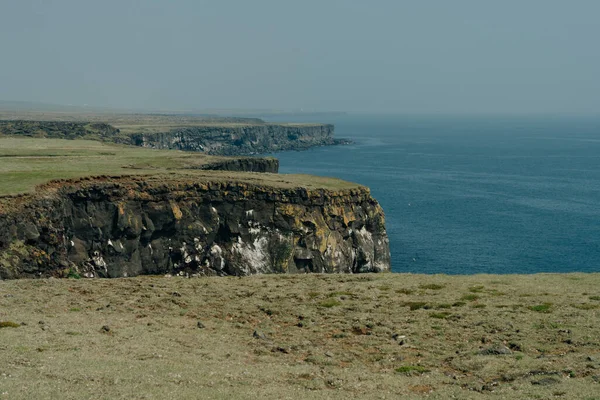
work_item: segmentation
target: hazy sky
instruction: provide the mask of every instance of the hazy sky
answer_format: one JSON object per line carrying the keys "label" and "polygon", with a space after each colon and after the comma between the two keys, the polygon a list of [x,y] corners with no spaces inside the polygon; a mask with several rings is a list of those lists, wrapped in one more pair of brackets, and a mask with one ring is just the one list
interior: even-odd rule
{"label": "hazy sky", "polygon": [[0,0],[0,100],[38,101],[65,104],[135,108],[190,109],[223,108],[249,108],[399,112],[403,113],[539,113],[600,113],[600,1],[596,0],[274,0],[100,0]]}

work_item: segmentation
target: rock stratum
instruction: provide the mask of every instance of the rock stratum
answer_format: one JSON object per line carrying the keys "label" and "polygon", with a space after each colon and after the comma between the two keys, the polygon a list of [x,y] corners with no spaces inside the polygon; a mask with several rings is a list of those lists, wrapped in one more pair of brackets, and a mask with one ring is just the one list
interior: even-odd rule
{"label": "rock stratum", "polygon": [[303,150],[311,147],[349,143],[346,139],[334,139],[334,126],[329,124],[270,124],[258,119],[227,119],[220,123],[212,120],[186,120],[178,121],[166,120],[150,121],[151,125],[145,125],[145,121],[117,120],[115,125],[103,122],[77,121],[42,121],[20,120],[0,120],[0,135],[68,139],[90,139],[139,146],[156,149],[171,149],[200,152],[211,155],[245,155],[274,152],[286,150]]}
{"label": "rock stratum", "polygon": [[341,189],[294,187],[265,183],[257,176],[266,175],[275,183],[277,174],[250,174],[244,179],[221,175],[217,170],[203,175],[170,177],[156,176],[102,177],[55,181],[42,185],[33,193],[3,198],[0,204],[0,279],[47,276],[63,277],[74,274],[90,277],[118,277],[153,274],[244,275],[266,273],[344,272],[351,273],[389,271],[390,255],[383,211],[367,188],[359,186]]}
{"label": "rock stratum", "polygon": [[197,166],[194,168],[203,170],[224,171],[256,172],[265,173],[278,173],[279,169],[279,160],[275,158],[265,157],[233,157],[231,158],[223,159],[216,161],[210,161],[202,165]]}
{"label": "rock stratum", "polygon": [[236,127],[190,127],[173,129],[167,132],[131,134],[132,144],[139,146],[160,149],[172,149],[203,152],[218,155],[232,155],[253,154],[291,150],[302,150],[312,147],[337,144],[342,143],[333,138],[334,125],[283,125],[265,124]]}

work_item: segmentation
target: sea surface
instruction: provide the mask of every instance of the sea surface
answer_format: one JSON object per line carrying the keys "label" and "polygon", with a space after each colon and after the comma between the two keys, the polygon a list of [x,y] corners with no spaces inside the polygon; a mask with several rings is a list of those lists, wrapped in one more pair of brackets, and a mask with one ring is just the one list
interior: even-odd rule
{"label": "sea surface", "polygon": [[[285,152],[273,154],[281,160],[280,173],[303,173],[337,177],[368,186],[385,211],[394,272],[464,274],[487,273],[587,272],[600,271],[600,117],[417,117],[378,115],[342,115],[308,120],[336,124],[336,137],[351,138],[356,144],[316,148],[300,152]],[[303,118],[285,117],[280,120],[307,122]]]}

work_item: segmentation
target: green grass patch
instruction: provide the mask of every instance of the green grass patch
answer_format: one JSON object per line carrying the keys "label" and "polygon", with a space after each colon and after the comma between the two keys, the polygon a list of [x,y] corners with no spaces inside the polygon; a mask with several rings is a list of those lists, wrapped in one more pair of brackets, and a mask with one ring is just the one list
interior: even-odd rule
{"label": "green grass patch", "polygon": [[399,294],[401,294],[410,295],[414,293],[414,289],[402,288],[401,289],[397,289],[395,292]]}
{"label": "green grass patch", "polygon": [[73,268],[70,268],[67,274],[67,278],[74,279],[81,279],[81,276],[77,270]]}
{"label": "green grass patch", "polygon": [[589,299],[592,300],[596,301],[600,301],[600,296],[590,296]]}
{"label": "green grass patch", "polygon": [[582,303],[580,304],[571,304],[572,307],[582,310],[589,310],[596,309],[600,308],[600,304]]}
{"label": "green grass patch", "polygon": [[532,311],[543,313],[550,313],[551,311],[552,303],[544,303],[542,304],[527,307]]}
{"label": "green grass patch", "polygon": [[467,294],[463,296],[462,295],[461,300],[470,301],[475,301],[480,299],[480,297],[478,295],[474,294]]}
{"label": "green grass patch", "polygon": [[352,292],[346,291],[335,291],[337,292],[332,292],[327,295],[327,297],[333,297],[348,296],[352,296],[353,294]]}
{"label": "green grass patch", "polygon": [[20,326],[20,324],[10,321],[0,321],[0,328],[16,328]]}
{"label": "green grass patch", "polygon": [[422,366],[415,366],[410,365],[406,366],[402,366],[395,369],[395,372],[407,375],[412,375],[423,374],[429,372],[430,372],[430,370]]}
{"label": "green grass patch", "polygon": [[334,307],[339,306],[342,304],[341,302],[335,299],[328,299],[319,303],[319,306],[322,307],[326,308],[330,308]]}
{"label": "green grass patch", "polygon": [[435,312],[433,313],[431,313],[430,316],[431,318],[440,319],[446,319],[452,314],[448,312],[438,312],[440,313]]}
{"label": "green grass patch", "polygon": [[479,304],[474,304],[470,307],[476,309],[481,309],[486,308],[486,304],[477,303]]}

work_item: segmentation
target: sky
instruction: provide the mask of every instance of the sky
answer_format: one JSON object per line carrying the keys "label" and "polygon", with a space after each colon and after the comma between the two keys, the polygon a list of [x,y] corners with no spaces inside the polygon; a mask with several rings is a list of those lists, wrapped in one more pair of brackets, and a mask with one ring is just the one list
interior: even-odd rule
{"label": "sky", "polygon": [[568,114],[600,114],[600,1],[594,0],[300,0],[0,0],[0,100],[41,102],[116,108],[178,110],[233,109],[260,109],[437,114],[539,113]]}

